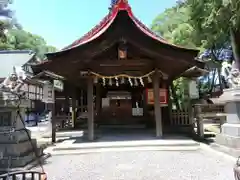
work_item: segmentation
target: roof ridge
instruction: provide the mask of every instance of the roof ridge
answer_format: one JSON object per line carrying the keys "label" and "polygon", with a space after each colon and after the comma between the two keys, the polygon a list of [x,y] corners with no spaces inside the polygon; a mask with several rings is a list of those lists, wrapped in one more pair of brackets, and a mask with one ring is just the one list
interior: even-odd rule
{"label": "roof ridge", "polygon": [[137,18],[133,13],[131,9],[131,7],[128,3],[128,0],[117,0],[116,4],[111,7],[109,13],[101,20],[99,24],[98,24],[80,38],[76,40],[72,43],[61,50],[59,52],[74,48],[88,42],[93,40],[100,36],[100,35],[106,31],[106,30],[112,23],[120,11],[126,11],[131,19],[140,30],[148,36],[164,44],[183,49],[194,50],[187,48],[183,47],[173,44],[162,37],[158,35],[154,32]]}
{"label": "roof ridge", "polygon": [[[62,50],[66,50],[77,45],[82,43],[84,40],[88,39],[89,35],[91,37],[98,33],[109,21],[114,14],[117,14],[119,10],[124,10],[131,11],[131,8],[129,4],[128,5],[128,0],[117,0],[110,9],[109,13],[96,25],[89,31],[78,39],[74,41],[74,42],[67,46],[62,49]],[[131,13],[132,15],[132,12]]]}
{"label": "roof ridge", "polygon": [[108,14],[101,20],[99,24],[96,25],[89,31],[69,45],[63,48],[62,50],[67,50],[65,49],[71,48],[71,47],[81,43],[82,42],[89,36],[92,34],[93,35],[97,33],[97,29],[103,27],[104,24],[107,24],[109,19],[110,19],[111,13]]}

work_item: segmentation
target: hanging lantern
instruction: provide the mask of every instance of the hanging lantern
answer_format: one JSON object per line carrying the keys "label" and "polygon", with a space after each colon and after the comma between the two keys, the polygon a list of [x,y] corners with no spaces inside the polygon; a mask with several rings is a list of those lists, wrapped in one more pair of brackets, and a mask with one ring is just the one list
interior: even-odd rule
{"label": "hanging lantern", "polygon": [[148,82],[151,83],[152,81],[151,77],[149,75],[148,77]]}
{"label": "hanging lantern", "polygon": [[112,86],[113,84],[111,77],[109,80],[109,86]]}
{"label": "hanging lantern", "polygon": [[143,87],[144,85],[144,83],[142,78],[140,78],[140,83]]}
{"label": "hanging lantern", "polygon": [[40,180],[47,180],[47,176],[45,172],[44,172],[40,174]]}
{"label": "hanging lantern", "polygon": [[115,77],[116,83],[117,88],[119,85],[118,79],[119,78]]}
{"label": "hanging lantern", "polygon": [[107,85],[106,84],[106,81],[104,77],[103,79],[103,86]]}
{"label": "hanging lantern", "polygon": [[130,77],[129,79],[128,77],[128,80],[131,86],[133,86],[133,84]]}
{"label": "hanging lantern", "polygon": [[138,86],[138,82],[136,77],[134,80],[134,86]]}
{"label": "hanging lantern", "polygon": [[97,75],[94,79],[94,84],[97,84],[98,83],[98,79]]}
{"label": "hanging lantern", "polygon": [[126,41],[125,40],[121,40],[118,47],[118,58],[121,59],[126,59],[127,57],[127,52]]}
{"label": "hanging lantern", "polygon": [[125,82],[125,80],[123,76],[121,79],[121,84],[124,84]]}

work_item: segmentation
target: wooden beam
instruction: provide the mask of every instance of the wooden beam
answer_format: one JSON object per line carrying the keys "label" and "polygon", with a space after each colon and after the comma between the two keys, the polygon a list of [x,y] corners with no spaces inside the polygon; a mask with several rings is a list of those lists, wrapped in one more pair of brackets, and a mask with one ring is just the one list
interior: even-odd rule
{"label": "wooden beam", "polygon": [[82,56],[83,51],[82,53],[81,50],[79,54],[77,51],[76,55],[78,56],[75,56],[80,58],[74,58],[76,59],[70,62],[74,64],[81,62],[85,62],[85,63],[89,62],[96,56],[105,52],[110,48],[115,45],[118,41],[119,40],[113,37],[112,37],[109,39],[105,39],[101,41],[99,42],[101,43],[95,43],[95,44],[90,46],[89,48],[85,48],[86,50],[84,51],[85,57]]}
{"label": "wooden beam", "polygon": [[126,59],[122,60],[116,59],[109,60],[105,59],[97,59],[92,61],[91,64],[97,64],[95,65],[104,64],[111,64],[126,65],[132,65],[136,66],[144,64],[148,64],[153,62],[153,60],[149,59],[143,59],[140,58],[136,59]]}
{"label": "wooden beam", "polygon": [[[163,62],[160,60],[163,59],[171,62],[168,63],[180,62],[178,63],[183,64],[192,64],[193,66],[197,64],[196,63],[194,60],[189,58],[195,58],[191,55],[186,53],[184,54],[183,52],[179,52],[179,50],[177,50],[169,52],[165,49],[167,48],[162,48],[160,52],[152,49],[148,49],[150,48],[146,47],[146,43],[138,43],[134,41],[136,40],[131,40],[131,37],[128,41],[136,47],[147,55],[154,58],[157,61]],[[177,53],[178,55],[178,56],[176,55]]]}

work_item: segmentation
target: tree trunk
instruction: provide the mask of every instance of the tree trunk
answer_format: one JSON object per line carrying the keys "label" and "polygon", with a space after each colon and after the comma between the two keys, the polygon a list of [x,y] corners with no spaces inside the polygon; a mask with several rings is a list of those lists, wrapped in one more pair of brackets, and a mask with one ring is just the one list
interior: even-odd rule
{"label": "tree trunk", "polygon": [[209,92],[208,92],[211,96],[212,98],[212,92],[214,88],[215,84],[216,72],[216,68],[215,70],[214,68],[213,73],[210,86]]}
{"label": "tree trunk", "polygon": [[235,61],[234,65],[235,67],[233,68],[238,68],[236,69],[240,70],[240,30],[235,30],[231,29],[230,32],[231,38],[231,42],[234,58]]}
{"label": "tree trunk", "polygon": [[172,82],[170,86],[171,88],[171,92],[173,93],[171,93],[173,97],[174,103],[175,104],[177,109],[180,110],[180,107],[177,95],[176,96],[176,92],[173,84]]}
{"label": "tree trunk", "polygon": [[223,91],[223,87],[224,89],[223,84],[225,82],[223,82],[221,74],[221,69],[219,68],[217,68],[218,76],[219,83],[220,89],[221,94]]}
{"label": "tree trunk", "polygon": [[[217,67],[218,77],[220,89],[221,92],[223,92],[223,82],[221,78],[221,67]],[[213,60],[216,62],[220,62],[219,61],[213,50],[213,47],[211,50]]]}

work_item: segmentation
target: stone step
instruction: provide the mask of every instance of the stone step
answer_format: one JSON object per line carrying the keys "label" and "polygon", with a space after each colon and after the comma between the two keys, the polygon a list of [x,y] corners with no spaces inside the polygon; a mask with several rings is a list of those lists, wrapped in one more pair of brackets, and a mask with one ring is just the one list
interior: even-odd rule
{"label": "stone step", "polygon": [[106,142],[84,143],[74,143],[74,140],[67,140],[62,143],[59,144],[51,149],[52,152],[49,152],[47,149],[46,152],[50,153],[62,151],[69,151],[67,152],[74,151],[78,151],[81,153],[86,153],[104,151],[109,151],[134,150],[162,150],[164,151],[169,150],[167,151],[174,150],[196,150],[200,147],[199,143],[192,140],[152,140],[132,141],[128,141],[110,142]]}
{"label": "stone step", "polygon": [[10,137],[10,133],[4,134],[6,133],[0,133],[0,144],[7,143],[7,144],[11,144],[11,143],[13,144],[21,142],[28,140],[29,140],[29,136],[28,138],[27,133],[28,132],[31,138],[31,131],[30,131],[27,129],[21,129],[20,131],[16,131],[11,133],[11,135]]}
{"label": "stone step", "polygon": [[164,147],[160,147],[154,146],[156,147],[129,147],[113,148],[109,148],[83,149],[79,149],[71,150],[67,149],[63,150],[56,150],[46,151],[46,152],[51,154],[52,155],[61,155],[78,154],[87,154],[96,153],[113,152],[119,152],[142,151],[196,151],[200,149],[200,146],[184,147],[180,146]]}
{"label": "stone step", "polygon": [[[30,153],[17,157],[11,157],[10,166],[10,168],[14,168],[23,167],[34,160],[35,159],[36,159],[35,153],[33,152],[28,152]],[[8,168],[9,162],[8,157],[4,157],[4,158],[0,160],[1,168],[1,170]]]}
{"label": "stone step", "polygon": [[[57,138],[70,137],[82,137],[84,133],[83,131],[66,131],[62,132],[57,132],[56,135]],[[42,135],[42,138],[51,138],[52,134],[50,133],[48,134],[46,134]]]}
{"label": "stone step", "polygon": [[125,124],[121,125],[115,124],[117,125],[111,124],[113,125],[107,124],[109,125],[100,125],[100,128],[105,129],[105,128],[108,129],[142,129],[146,128],[146,125],[136,124],[130,125],[132,124],[128,125],[123,125]]}
{"label": "stone step", "polygon": [[26,140],[26,141],[13,144],[9,144],[1,143],[0,146],[0,151],[4,156],[6,153],[9,154],[16,155],[17,156],[21,154],[25,154],[24,153],[29,151],[37,147],[36,141],[35,139],[31,139],[32,143],[28,140]]}
{"label": "stone step", "polygon": [[238,158],[240,155],[240,149],[232,148],[222,145],[216,143],[212,143],[211,146],[212,148],[220,152],[222,152],[227,154],[233,157]]}

